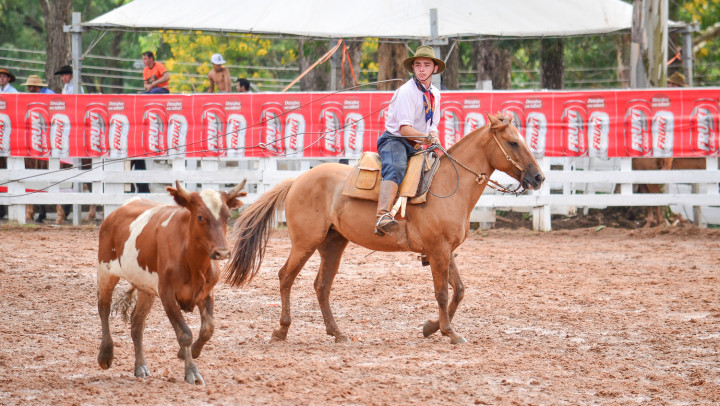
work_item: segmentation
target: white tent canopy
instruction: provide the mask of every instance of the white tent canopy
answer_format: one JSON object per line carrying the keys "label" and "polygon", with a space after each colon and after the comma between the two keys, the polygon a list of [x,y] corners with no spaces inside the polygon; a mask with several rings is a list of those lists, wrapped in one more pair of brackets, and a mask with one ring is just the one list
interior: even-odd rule
{"label": "white tent canopy", "polygon": [[85,28],[105,30],[196,30],[205,31],[288,35],[327,38],[362,38],[367,37],[421,39],[430,37],[430,9],[437,9],[437,37],[460,37],[495,36],[512,37],[565,36],[606,33],[631,28],[633,6],[620,0],[362,0],[353,2],[330,0],[136,0],[83,24]]}

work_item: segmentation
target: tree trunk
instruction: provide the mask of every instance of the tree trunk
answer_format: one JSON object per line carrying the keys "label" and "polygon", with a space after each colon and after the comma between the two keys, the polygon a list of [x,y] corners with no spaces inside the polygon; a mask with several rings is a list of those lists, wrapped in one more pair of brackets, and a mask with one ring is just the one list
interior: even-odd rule
{"label": "tree trunk", "polygon": [[72,0],[40,0],[40,3],[44,18],[46,35],[46,55],[45,76],[49,88],[60,94],[62,87],[62,82],[60,77],[53,74],[63,65],[69,64],[70,56],[70,34],[63,32],[63,26],[70,23]]}
{"label": "tree trunk", "polygon": [[[362,56],[362,41],[346,41],[348,55],[345,56],[344,66],[342,53],[343,51],[343,45],[338,50],[338,68],[336,74],[336,81],[338,90],[356,87],[356,83],[353,79],[353,71],[358,82],[360,79],[360,63]],[[344,76],[344,84],[343,81],[343,74]]]}
{"label": "tree trunk", "polygon": [[478,83],[487,80],[491,80],[493,89],[510,89],[511,85],[511,54],[505,49],[499,48],[496,40],[486,40],[484,41],[478,41],[473,44],[473,51],[475,55],[477,75],[476,79]]}
{"label": "tree trunk", "polygon": [[555,39],[541,39],[541,89],[563,89],[564,57],[564,41],[560,38]]}
{"label": "tree trunk", "polygon": [[404,44],[400,43],[390,43],[380,42],[378,46],[378,64],[379,68],[378,77],[378,81],[397,79],[401,79],[378,84],[378,90],[394,90],[400,87],[407,79],[409,74],[402,65],[403,60],[409,56],[408,51]]}
{"label": "tree trunk", "polygon": [[628,87],[630,82],[630,69],[628,63],[629,59],[630,39],[630,35],[626,34],[614,36],[614,38],[616,49],[617,71],[617,78],[621,88]]}
{"label": "tree trunk", "polygon": [[459,51],[458,47],[460,43],[454,42],[455,46],[453,48],[453,41],[449,44],[441,47],[441,59],[446,60],[446,67],[444,73],[442,73],[442,84],[444,89],[451,90],[457,90],[460,88],[459,79],[459,66],[460,64]]}
{"label": "tree trunk", "polygon": [[634,0],[633,5],[632,37],[631,44],[630,88],[664,87],[666,83],[667,42],[668,34],[667,26],[668,6],[668,0]]}
{"label": "tree trunk", "polygon": [[[316,62],[319,57],[325,54],[328,50],[328,41],[310,41],[303,39],[298,39],[298,60],[300,69],[300,73],[305,72],[310,66]],[[303,77],[299,82],[301,91],[324,91],[329,89],[329,61],[316,66]]]}

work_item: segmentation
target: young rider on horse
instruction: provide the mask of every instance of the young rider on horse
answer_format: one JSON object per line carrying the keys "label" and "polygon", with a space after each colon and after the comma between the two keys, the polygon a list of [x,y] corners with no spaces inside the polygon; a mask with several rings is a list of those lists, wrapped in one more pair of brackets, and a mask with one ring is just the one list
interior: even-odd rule
{"label": "young rider on horse", "polygon": [[435,57],[434,49],[429,46],[419,46],[413,57],[406,58],[403,62],[404,69],[414,74],[412,78],[396,90],[388,109],[388,116],[384,132],[378,140],[377,145],[382,164],[380,191],[378,201],[375,234],[379,236],[389,234],[398,223],[390,212],[400,184],[405,176],[408,157],[421,149],[421,145],[430,145],[439,142],[437,129],[440,118],[440,94],[438,89],[432,86],[432,75],[442,73],[446,67],[444,61]]}

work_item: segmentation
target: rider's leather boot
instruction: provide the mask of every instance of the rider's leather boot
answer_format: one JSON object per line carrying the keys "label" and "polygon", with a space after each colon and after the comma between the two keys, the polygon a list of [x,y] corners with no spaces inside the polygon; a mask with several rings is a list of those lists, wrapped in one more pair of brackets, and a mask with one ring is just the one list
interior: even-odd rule
{"label": "rider's leather boot", "polygon": [[398,188],[398,184],[393,181],[383,180],[381,182],[376,215],[377,221],[375,228],[375,235],[382,236],[389,234],[396,229],[398,223],[394,218],[390,212],[394,203]]}

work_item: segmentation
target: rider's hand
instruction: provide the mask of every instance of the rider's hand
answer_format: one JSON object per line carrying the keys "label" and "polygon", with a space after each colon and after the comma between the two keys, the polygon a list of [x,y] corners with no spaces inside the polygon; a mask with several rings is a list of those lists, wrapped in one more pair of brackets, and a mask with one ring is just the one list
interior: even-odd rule
{"label": "rider's hand", "polygon": [[439,140],[437,132],[433,131],[429,133],[423,141],[423,144],[426,145],[439,144]]}

